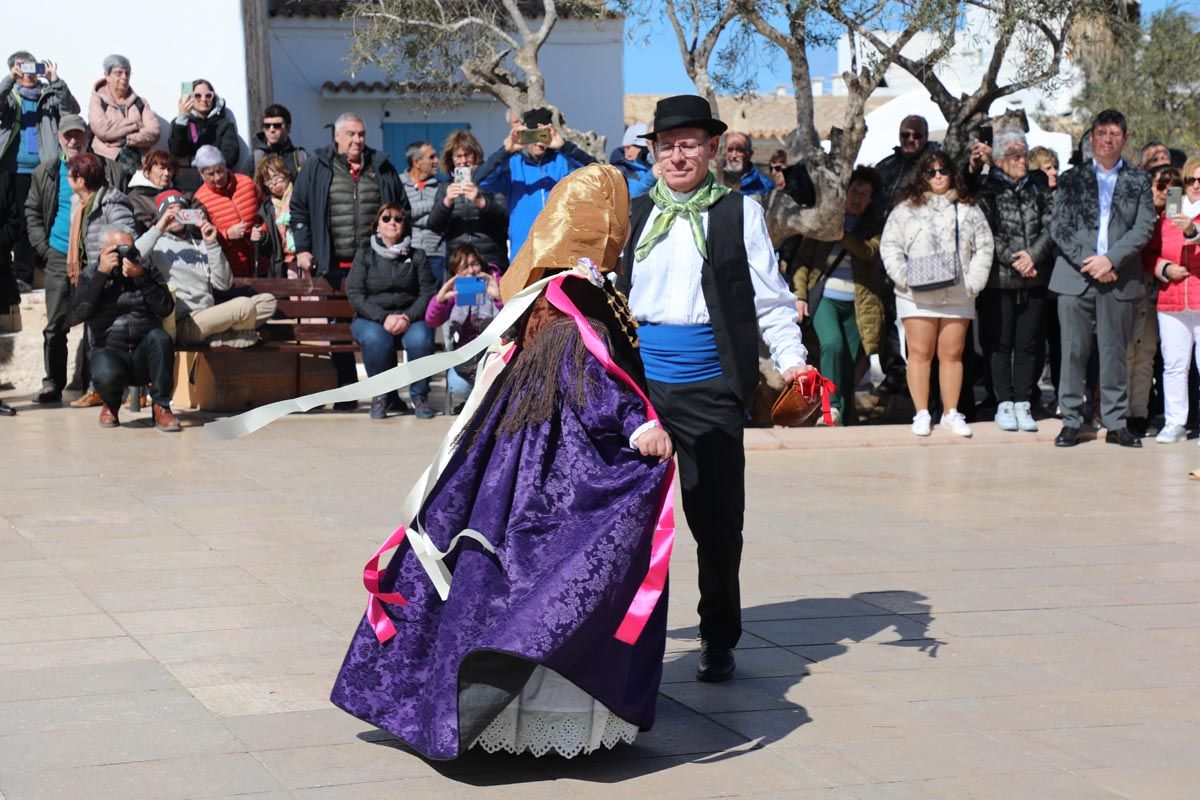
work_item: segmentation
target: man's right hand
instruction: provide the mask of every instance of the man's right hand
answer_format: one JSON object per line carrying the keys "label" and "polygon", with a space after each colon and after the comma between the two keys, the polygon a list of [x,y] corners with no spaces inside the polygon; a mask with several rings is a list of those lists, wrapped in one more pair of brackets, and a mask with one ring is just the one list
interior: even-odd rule
{"label": "man's right hand", "polygon": [[311,252],[299,252],[296,257],[298,266],[303,270],[310,271],[315,267],[315,258]]}
{"label": "man's right hand", "polygon": [[524,145],[517,140],[518,134],[527,128],[523,125],[519,125],[510,129],[509,133],[504,140],[503,144],[505,151],[511,154],[518,152],[524,148]]}
{"label": "man's right hand", "polygon": [[104,274],[112,274],[114,270],[118,267],[120,260],[116,247],[112,247],[101,254],[98,263],[98,271]]}

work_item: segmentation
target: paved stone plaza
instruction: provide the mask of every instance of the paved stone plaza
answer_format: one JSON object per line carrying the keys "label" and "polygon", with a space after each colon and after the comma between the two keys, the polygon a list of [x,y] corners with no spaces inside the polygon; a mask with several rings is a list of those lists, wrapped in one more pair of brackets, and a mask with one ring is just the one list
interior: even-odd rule
{"label": "paved stone plaza", "polygon": [[1194,800],[1200,790],[1200,486],[1185,477],[1200,461],[1195,442],[1127,451],[1095,441],[1065,452],[1048,445],[1058,423],[1046,424],[1038,442],[979,423],[975,441],[914,441],[904,427],[755,433],[748,463],[747,547],[742,573],[746,622],[736,681],[718,686],[696,683],[694,547],[682,528],[673,563],[669,644],[657,726],[631,747],[571,761],[471,754],[457,763],[429,764],[328,703],[328,690],[367,597],[358,580],[362,565],[396,523],[395,509],[448,423],[327,414],[293,417],[239,442],[209,443],[194,426],[175,436],[154,432],[143,413],[113,432],[97,429],[95,409],[35,409],[9,392],[21,415],[0,423],[0,798],[335,800],[395,798],[773,798],[795,800]]}

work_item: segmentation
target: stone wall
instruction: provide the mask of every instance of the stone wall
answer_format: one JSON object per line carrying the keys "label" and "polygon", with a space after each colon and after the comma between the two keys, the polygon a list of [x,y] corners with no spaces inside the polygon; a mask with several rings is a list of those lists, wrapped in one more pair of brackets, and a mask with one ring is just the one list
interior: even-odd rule
{"label": "stone wall", "polygon": [[[22,294],[19,315],[20,332],[14,333],[8,332],[8,327],[0,336],[0,384],[11,383],[19,390],[32,392],[38,389],[44,376],[43,347],[43,332],[46,322],[45,295],[43,289]],[[84,331],[83,325],[77,325],[71,329],[68,338],[69,357],[68,368],[68,380],[73,364],[73,358]],[[0,315],[0,320],[7,319]]]}

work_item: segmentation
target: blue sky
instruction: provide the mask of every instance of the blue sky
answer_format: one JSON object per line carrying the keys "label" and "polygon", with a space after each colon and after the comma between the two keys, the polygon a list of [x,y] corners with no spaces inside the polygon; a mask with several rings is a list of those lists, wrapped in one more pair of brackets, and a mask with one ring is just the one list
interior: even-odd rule
{"label": "blue sky", "polygon": [[[627,39],[624,52],[624,89],[627,94],[662,94],[689,93],[695,90],[683,67],[677,44],[669,23],[663,15],[658,23],[642,23],[633,28],[633,23],[626,23]],[[791,85],[787,60],[780,54],[768,60],[758,72],[756,84],[760,92],[773,92],[778,84]],[[810,50],[811,69],[814,75],[826,78],[836,70],[836,50],[830,48]],[[1169,5],[1170,0],[1143,0],[1143,18]],[[773,47],[768,48],[764,43],[763,52],[776,51]],[[637,41],[630,41],[628,35],[632,31]],[[1184,8],[1188,4],[1186,0],[1179,6]]]}

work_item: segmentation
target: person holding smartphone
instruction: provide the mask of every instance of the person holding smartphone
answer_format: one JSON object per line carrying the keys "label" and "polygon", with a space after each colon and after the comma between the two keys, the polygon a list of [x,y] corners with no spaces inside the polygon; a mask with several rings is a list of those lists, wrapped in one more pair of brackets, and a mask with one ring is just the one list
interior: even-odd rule
{"label": "person holding smartphone", "polygon": [[468,130],[456,130],[447,137],[441,156],[441,169],[453,179],[441,184],[428,219],[429,229],[444,235],[447,247],[452,251],[460,246],[471,246],[479,252],[485,264],[495,265],[502,275],[508,264],[507,243],[508,213],[503,197],[481,189],[475,181],[475,174],[483,160],[483,151],[476,137]]}
{"label": "person holding smartphone", "polygon": [[[448,262],[451,277],[444,283],[427,307],[424,319],[431,331],[449,322],[450,326],[447,337],[448,348],[459,349],[475,339],[488,325],[503,306],[499,283],[501,275],[494,265],[487,264],[478,250],[470,245],[462,245],[452,249]],[[451,368],[447,374],[448,388],[455,404],[464,401],[472,389],[479,357],[471,362]],[[484,288],[482,296],[476,294],[471,297],[472,303],[458,303],[463,287],[464,279],[482,279]]]}
{"label": "person holding smartphone", "polygon": [[[59,153],[58,136],[59,121],[64,114],[79,114],[80,106],[67,85],[59,76],[55,62],[48,60],[40,61],[27,51],[17,51],[8,57],[9,72],[0,79],[0,168],[14,176],[15,200],[18,208],[23,208],[30,190],[33,172],[40,164],[56,162]],[[11,247],[15,276],[22,291],[29,291],[32,285],[37,256],[23,231]],[[5,260],[9,258],[7,248],[0,258]]]}
{"label": "person holding smartphone", "polygon": [[545,205],[552,188],[568,174],[579,167],[596,162],[595,158],[564,138],[553,123],[553,114],[549,108],[535,108],[524,113],[519,123],[514,122],[502,146],[487,159],[473,177],[483,191],[506,195],[508,200],[509,218],[508,232],[510,261],[519,252],[535,219]]}
{"label": "person holding smartphone", "polygon": [[1150,245],[1157,254],[1152,272],[1160,284],[1157,306],[1157,315],[1164,367],[1163,386],[1165,422],[1155,441],[1166,445],[1187,439],[1186,423],[1189,412],[1188,376],[1194,355],[1200,364],[1200,157],[1192,157],[1185,164],[1182,172],[1183,192],[1179,193],[1177,187],[1168,187],[1165,208],[1160,216]]}
{"label": "person holding smartphone", "polygon": [[177,187],[191,197],[204,181],[191,162],[202,146],[213,145],[219,150],[226,167],[231,170],[236,168],[241,153],[236,122],[227,112],[225,102],[216,92],[212,84],[203,78],[181,84],[182,95],[178,103],[178,115],[172,122],[168,142],[168,150],[176,159],[179,170],[176,180]]}

